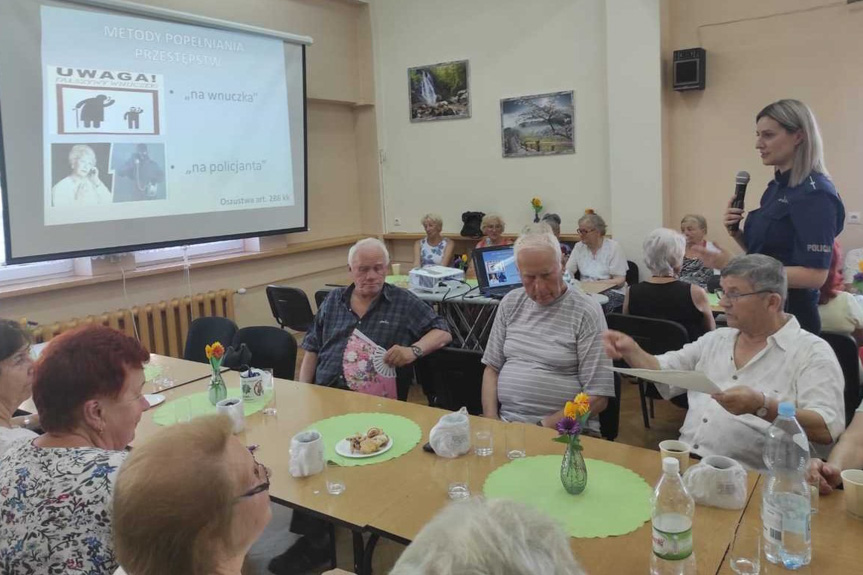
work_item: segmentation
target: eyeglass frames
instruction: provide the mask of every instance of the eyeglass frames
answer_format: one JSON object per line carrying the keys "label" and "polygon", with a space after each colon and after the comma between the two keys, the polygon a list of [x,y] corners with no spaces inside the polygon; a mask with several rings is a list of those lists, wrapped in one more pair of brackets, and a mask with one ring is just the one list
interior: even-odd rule
{"label": "eyeglass frames", "polygon": [[728,293],[718,288],[715,292],[719,297],[721,299],[728,299],[731,303],[735,303],[739,299],[743,297],[767,293],[776,293],[769,290],[761,290],[750,292],[739,294],[741,293]]}
{"label": "eyeglass frames", "polygon": [[237,500],[241,499],[251,497],[264,491],[268,491],[270,486],[269,477],[270,479],[270,469],[255,460],[255,475],[257,479],[264,479],[263,482],[238,497]]}

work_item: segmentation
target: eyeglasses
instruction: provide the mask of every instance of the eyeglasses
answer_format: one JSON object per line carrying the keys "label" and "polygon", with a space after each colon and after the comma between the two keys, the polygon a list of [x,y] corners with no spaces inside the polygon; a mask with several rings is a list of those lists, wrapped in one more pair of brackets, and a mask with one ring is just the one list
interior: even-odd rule
{"label": "eyeglasses", "polygon": [[255,487],[251,489],[237,498],[238,500],[241,499],[251,497],[265,491],[268,491],[270,486],[269,478],[271,473],[269,468],[260,463],[255,460],[255,469],[254,474],[257,479],[264,479],[264,481]]}
{"label": "eyeglasses", "polygon": [[776,293],[769,290],[761,290],[745,293],[727,293],[722,290],[718,289],[714,292],[719,296],[720,299],[727,299],[733,304],[739,299],[743,297],[767,293]]}
{"label": "eyeglasses", "polygon": [[577,228],[577,233],[581,235],[586,235],[594,231],[597,231],[594,229],[585,229],[579,228],[578,230]]}

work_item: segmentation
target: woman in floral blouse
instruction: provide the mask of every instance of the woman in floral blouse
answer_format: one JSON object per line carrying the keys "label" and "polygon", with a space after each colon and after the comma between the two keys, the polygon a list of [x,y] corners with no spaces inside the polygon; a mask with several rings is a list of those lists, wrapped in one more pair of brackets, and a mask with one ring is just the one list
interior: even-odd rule
{"label": "woman in floral blouse", "polygon": [[435,214],[426,214],[420,221],[425,231],[426,237],[416,241],[414,247],[414,259],[413,268],[419,268],[434,265],[451,266],[453,261],[453,254],[455,246],[454,242],[442,236],[442,218]]}
{"label": "woman in floral blouse", "polygon": [[88,326],[60,335],[46,348],[36,367],[33,396],[45,434],[33,440],[17,443],[0,458],[0,573],[49,575],[60,574],[109,575],[117,569],[111,536],[111,503],[114,480],[126,454],[125,448],[134,438],[135,428],[148,404],[141,391],[144,381],[143,366],[150,354],[135,340],[107,327]]}

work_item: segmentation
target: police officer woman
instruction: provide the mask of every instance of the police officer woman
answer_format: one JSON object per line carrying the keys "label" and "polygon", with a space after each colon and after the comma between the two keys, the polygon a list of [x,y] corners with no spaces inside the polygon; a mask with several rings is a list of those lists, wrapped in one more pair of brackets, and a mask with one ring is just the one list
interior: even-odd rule
{"label": "police officer woman", "polygon": [[728,206],[723,221],[729,233],[747,253],[759,253],[774,257],[785,265],[788,281],[787,311],[795,315],[803,328],[815,334],[820,333],[820,320],[817,307],[819,289],[826,280],[831,259],[834,239],[842,231],[845,217],[844,207],[824,165],[821,136],[813,113],[803,102],[787,99],[772,103],[759,112],[756,118],[756,147],[764,164],[774,167],[775,175],[761,198],[760,207],[749,213],[743,230],[733,231],[728,227],[743,220],[745,211]]}

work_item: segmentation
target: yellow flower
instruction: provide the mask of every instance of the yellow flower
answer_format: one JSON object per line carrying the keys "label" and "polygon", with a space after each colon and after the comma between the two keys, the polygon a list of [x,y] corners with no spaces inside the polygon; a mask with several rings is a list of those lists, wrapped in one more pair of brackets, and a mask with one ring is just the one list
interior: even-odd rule
{"label": "yellow flower", "polygon": [[564,409],[564,413],[565,417],[568,417],[574,419],[577,417],[576,409],[576,405],[571,401],[567,401]]}
{"label": "yellow flower", "polygon": [[862,271],[863,273],[863,260],[860,260],[858,263],[858,267],[861,273]]}
{"label": "yellow flower", "polygon": [[467,262],[468,260],[468,258],[466,254],[462,254],[461,259],[463,262]]}
{"label": "yellow flower", "polygon": [[217,341],[211,345],[205,345],[205,354],[208,360],[211,360],[214,356],[216,359],[220,359],[223,357],[225,350],[221,343]]}
{"label": "yellow flower", "polygon": [[536,197],[534,197],[531,201],[532,206],[535,208],[540,208],[542,207],[542,203],[540,198]]}
{"label": "yellow flower", "polygon": [[582,392],[577,395],[571,403],[573,404],[574,411],[577,417],[580,417],[586,414],[590,409],[589,398],[586,394]]}

